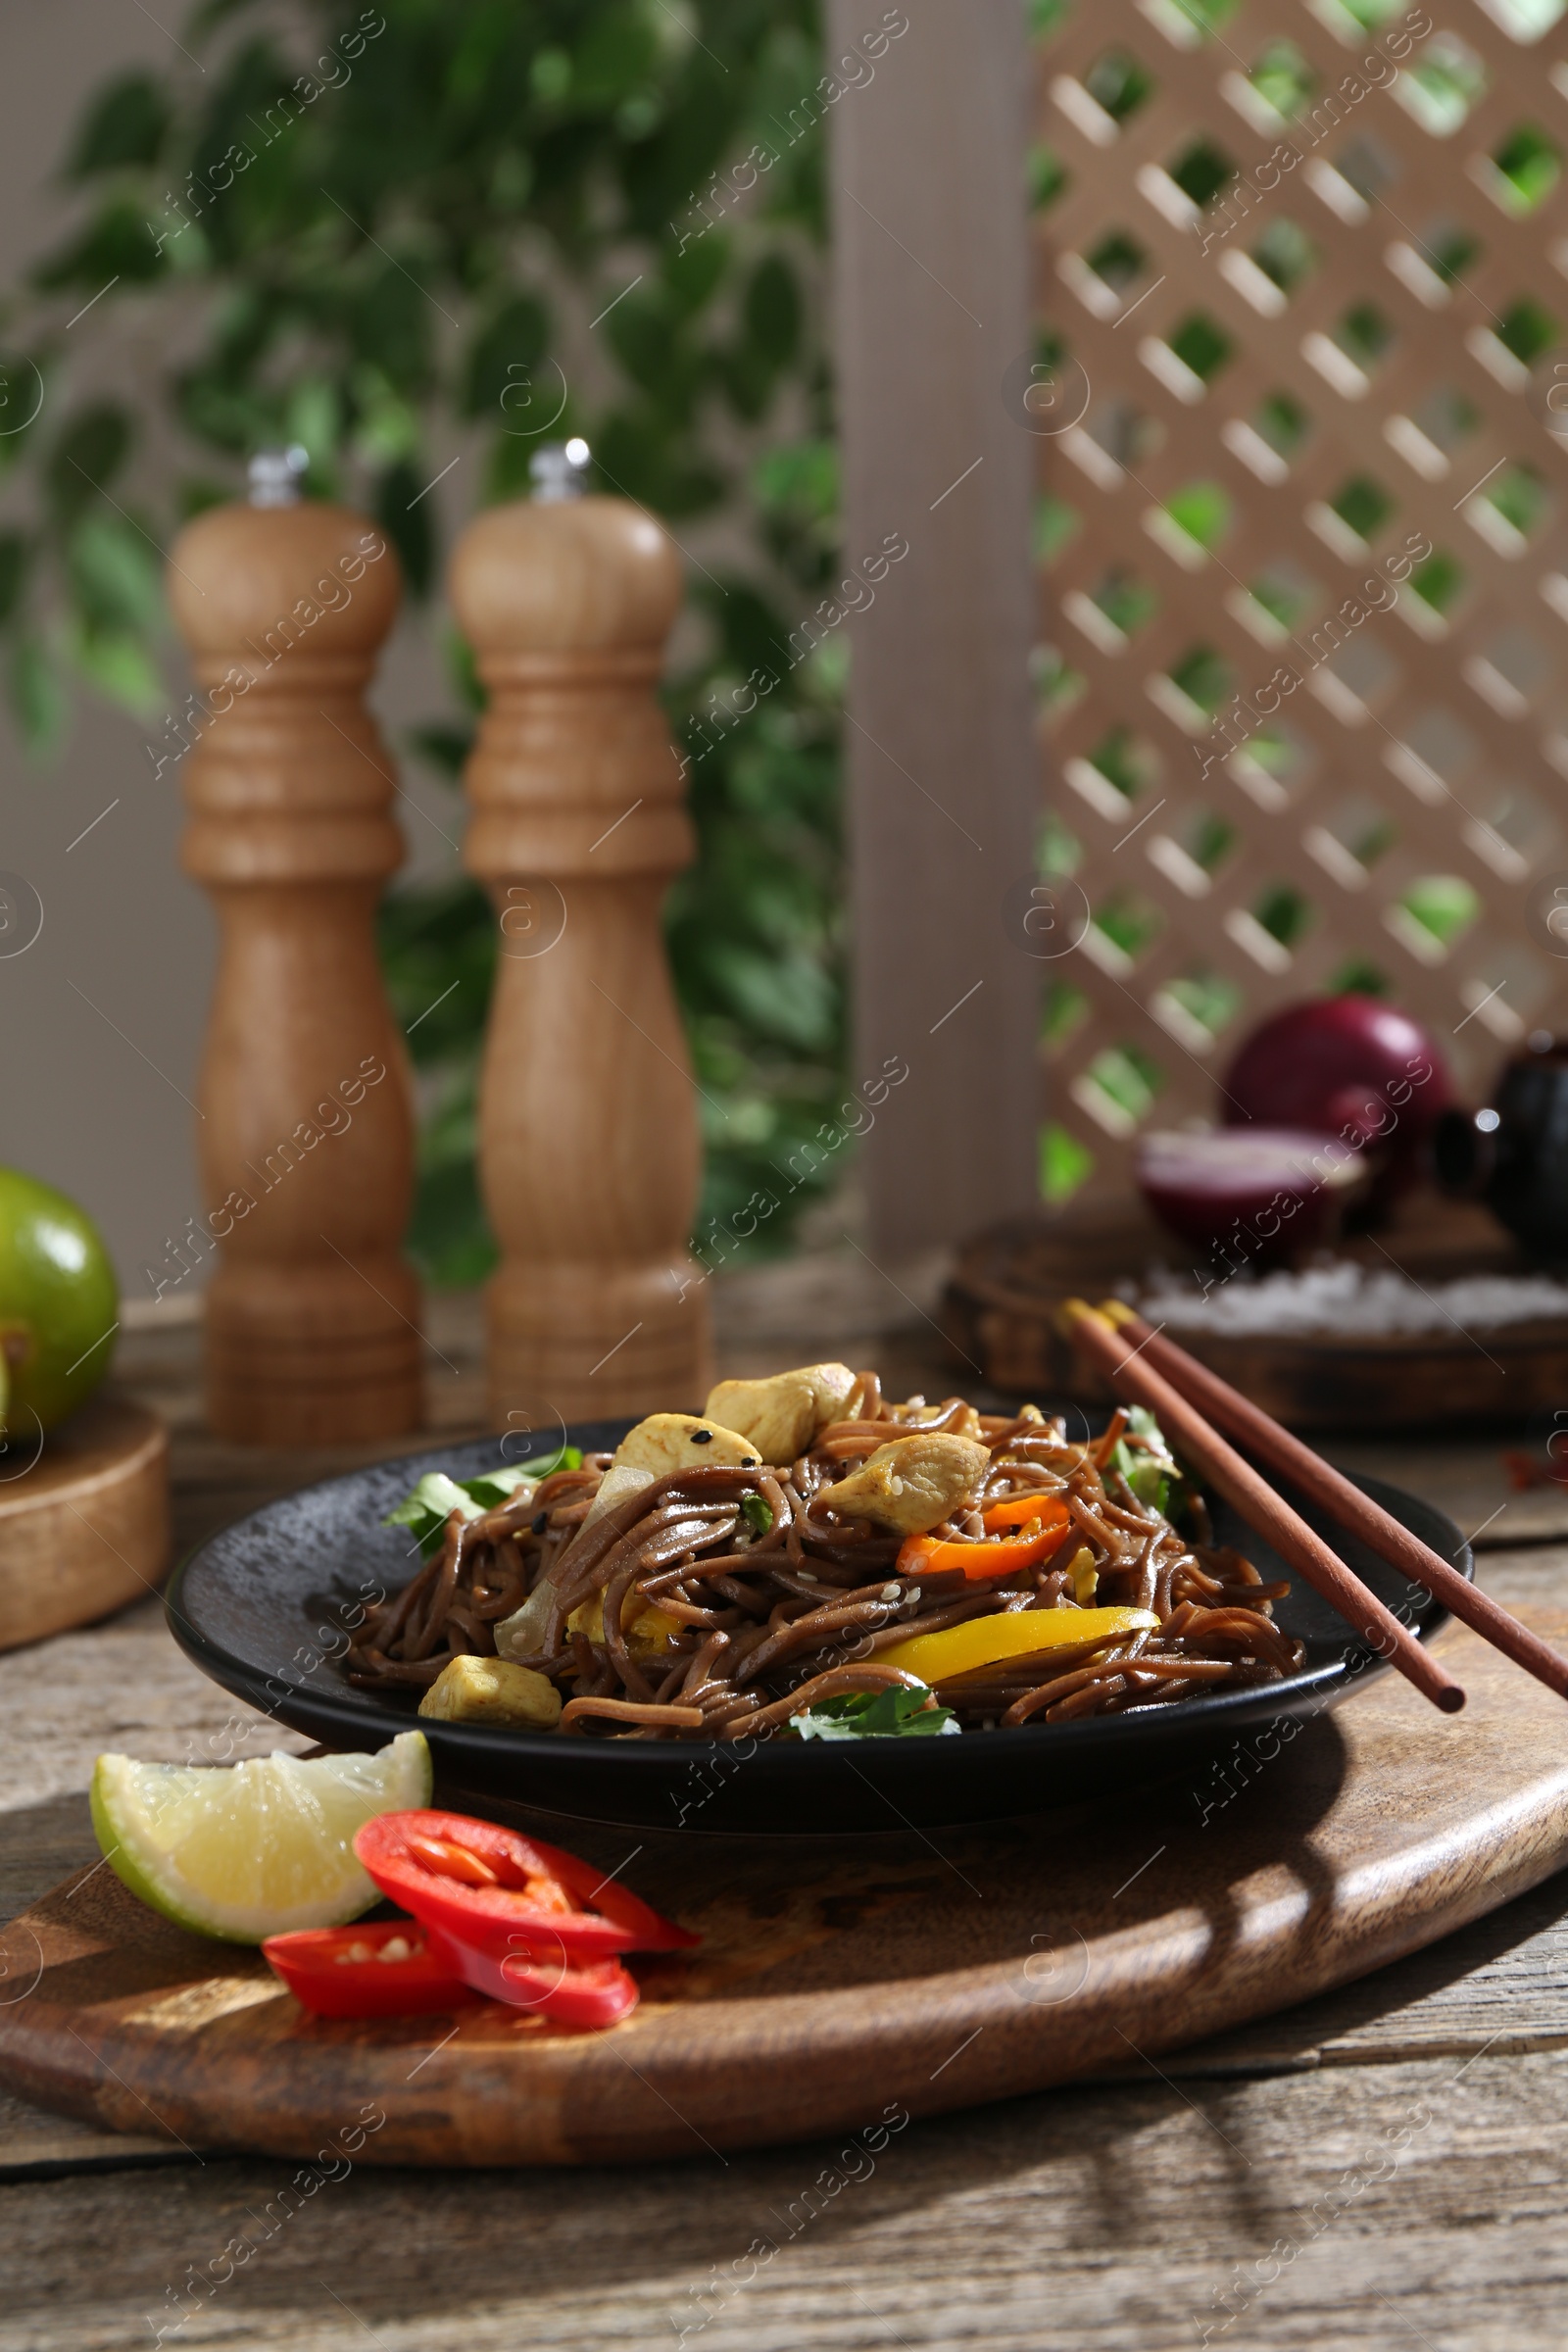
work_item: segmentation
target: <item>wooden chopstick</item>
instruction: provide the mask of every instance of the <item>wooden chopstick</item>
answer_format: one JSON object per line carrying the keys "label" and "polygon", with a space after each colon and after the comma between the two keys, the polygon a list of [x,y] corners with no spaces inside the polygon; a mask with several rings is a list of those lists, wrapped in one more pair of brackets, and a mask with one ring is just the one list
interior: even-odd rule
{"label": "wooden chopstick", "polygon": [[1218,1376],[1122,1303],[1106,1301],[1101,1311],[1137,1346],[1139,1353],[1222,1428],[1243,1442],[1325,1508],[1339,1524],[1361,1537],[1384,1559],[1429,1591],[1456,1616],[1560,1696],[1568,1698],[1568,1662],[1325,1460]]}
{"label": "wooden chopstick", "polygon": [[1422,1694],[1446,1714],[1457,1711],[1466,1703],[1463,1690],[1323,1541],[1149,1359],[1147,1350],[1129,1346],[1112,1321],[1082,1299],[1067,1300],[1061,1311],[1074,1336],[1106,1371],[1118,1393],[1153,1409],[1167,1437],[1272,1547],[1331,1603],[1379,1657],[1396,1666]]}

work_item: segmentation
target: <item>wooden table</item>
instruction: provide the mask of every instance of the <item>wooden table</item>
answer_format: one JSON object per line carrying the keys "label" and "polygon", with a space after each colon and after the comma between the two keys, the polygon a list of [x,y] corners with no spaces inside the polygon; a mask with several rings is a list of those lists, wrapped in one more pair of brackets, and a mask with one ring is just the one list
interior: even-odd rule
{"label": "wooden table", "polygon": [[[0,2098],[0,2346],[12,2352],[97,2352],[149,2343],[277,2346],[279,2352],[474,2352],[526,2345],[762,2352],[961,2344],[1033,2352],[1257,2346],[1485,2352],[1555,2342],[1568,2270],[1561,2217],[1568,2151],[1568,1887],[1560,1879],[1426,1952],[1326,1998],[1116,2078],[906,2128],[877,2157],[833,2143],[618,2171],[525,2175],[348,2172],[290,2215],[273,2202],[296,2169],[279,2161],[193,2157],[149,2119],[145,2138],[113,2137]],[[182,1660],[152,1596],[105,1625],[0,1658],[0,1910],[6,1918],[95,1851],[83,1790],[99,1748],[192,1761],[267,1750],[275,1737]],[[902,1290],[844,1250],[721,1283],[717,1304],[725,1374],[840,1352],[936,1396],[956,1385],[923,1311],[931,1294],[902,1275]],[[1330,1449],[1427,1492],[1483,1536],[1482,1581],[1504,1600],[1568,1604],[1568,1491],[1512,1494],[1493,1443]],[[181,1547],[274,1494],[368,1456],[248,1452],[206,1436],[196,1415],[194,1326],[131,1334],[119,1376],[173,1425],[176,1541]],[[481,1385],[471,1303],[438,1301],[429,1361],[433,1425],[456,1435],[477,1427]],[[256,2250],[208,2300],[179,2285],[242,2233]]]}

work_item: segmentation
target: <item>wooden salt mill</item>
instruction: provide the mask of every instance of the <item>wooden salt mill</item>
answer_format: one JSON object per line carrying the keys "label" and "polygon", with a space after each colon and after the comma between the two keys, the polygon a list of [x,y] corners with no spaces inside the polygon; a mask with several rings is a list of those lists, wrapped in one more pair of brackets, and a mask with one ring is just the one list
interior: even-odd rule
{"label": "wooden salt mill", "polygon": [[659,523],[622,499],[573,496],[584,444],[535,458],[536,498],[489,510],[467,526],[452,558],[451,596],[491,699],[466,775],[473,813],[465,861],[492,892],[501,934],[479,1102],[482,1194],[504,1256],[487,1293],[490,1409],[494,1426],[533,1432],[577,1418],[700,1407],[711,1375],[708,1295],[686,1250],[701,1180],[694,1086],[661,936],[661,906],[670,879],[695,854],[679,764],[656,692],[663,646],[683,595],[680,560]]}
{"label": "wooden salt mill", "polygon": [[199,1144],[209,1229],[220,1258],[206,1296],[206,1410],[219,1435],[265,1444],[305,1445],[380,1438],[418,1428],[422,1420],[418,1284],[400,1254],[415,1182],[412,1090],[403,1039],[393,1020],[376,959],[372,918],[382,887],[405,854],[390,812],[392,766],[362,695],[400,603],[400,566],[385,537],[360,514],[297,498],[288,459],[253,462],[251,501],[206,512],[179,534],[171,558],[169,593],[199,685],[204,728],[186,762],[184,868],[213,894],[221,924],[220,957],[201,1077]]}

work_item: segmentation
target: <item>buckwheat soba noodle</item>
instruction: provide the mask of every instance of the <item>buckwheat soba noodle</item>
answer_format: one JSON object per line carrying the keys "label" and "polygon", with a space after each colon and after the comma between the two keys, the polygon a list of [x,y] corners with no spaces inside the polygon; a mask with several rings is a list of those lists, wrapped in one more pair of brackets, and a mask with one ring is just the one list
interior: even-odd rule
{"label": "buckwheat soba noodle", "polygon": [[1148,1414],[1117,1412],[1103,1436],[1082,1444],[1031,1405],[1010,1416],[980,1413],[963,1399],[885,1401],[875,1373],[823,1364],[713,1390],[705,1415],[656,1414],[638,1425],[613,1452],[570,1456],[484,1508],[464,1490],[424,1499],[430,1555],[405,1589],[367,1614],[344,1663],[350,1681],[368,1690],[421,1691],[421,1712],[596,1739],[719,1740],[777,1734],[838,1737],[882,1694],[897,1693],[862,1730],[953,1731],[1057,1722],[1174,1705],[1199,1692],[1272,1682],[1299,1670],[1304,1652],[1272,1622],[1271,1602],[1288,1591],[1212,1538],[1207,1515]]}

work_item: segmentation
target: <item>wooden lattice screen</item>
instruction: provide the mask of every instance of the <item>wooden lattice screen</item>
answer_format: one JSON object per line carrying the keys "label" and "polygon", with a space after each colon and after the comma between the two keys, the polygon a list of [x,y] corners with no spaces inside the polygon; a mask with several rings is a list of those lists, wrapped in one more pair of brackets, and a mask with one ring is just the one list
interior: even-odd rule
{"label": "wooden lattice screen", "polygon": [[1539,1026],[1568,1026],[1568,24],[1556,0],[1429,0],[1430,14],[1328,0],[1081,0],[1040,42],[1039,310],[1045,336],[1029,406],[1041,433],[1042,721],[1054,775],[1047,862],[1075,872],[1095,918],[1077,950],[1047,966],[1048,1192],[1063,1198],[1092,1156],[1102,1180],[1124,1181],[1137,1129],[1215,1113],[1215,1078],[1247,1024],[1276,1004],[1360,976],[1428,1020],[1477,1100],[1502,1051]]}

